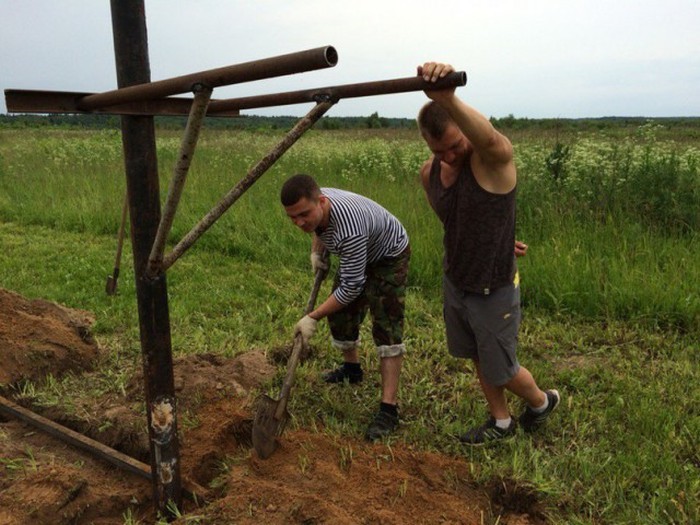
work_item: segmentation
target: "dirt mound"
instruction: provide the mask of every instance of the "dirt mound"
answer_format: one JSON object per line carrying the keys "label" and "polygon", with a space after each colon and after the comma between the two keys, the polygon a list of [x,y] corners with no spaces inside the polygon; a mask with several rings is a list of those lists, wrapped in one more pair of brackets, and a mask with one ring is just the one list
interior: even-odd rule
{"label": "dirt mound", "polygon": [[[277,372],[260,350],[229,359],[211,354],[182,357],[173,362],[178,405],[182,478],[208,488],[208,504],[197,507],[192,501],[185,501],[185,516],[174,523],[216,523],[316,524],[491,523],[512,524],[545,523],[533,495],[520,493],[517,486],[502,482],[487,488],[474,484],[465,461],[397,445],[373,444],[304,430],[286,430],[276,453],[267,460],[260,460],[251,448],[252,392]],[[155,522],[150,481],[116,468],[20,422],[0,418],[0,524],[122,524],[126,522]],[[28,301],[9,291],[0,293],[0,369],[7,384],[26,378],[40,378],[48,370],[58,376],[64,370],[78,370],[96,359],[97,349],[89,333],[89,315],[42,301]],[[71,400],[74,408],[70,414],[55,407],[43,415],[148,463],[148,446],[142,390],[142,374],[135,371],[122,396]],[[86,380],[100,371],[84,372]]]}
{"label": "dirt mound", "polygon": [[[276,371],[275,367],[270,364],[262,351],[250,351],[234,359],[226,359],[214,354],[202,354],[177,358],[173,361],[175,392],[178,398],[180,407],[192,405],[192,401],[204,395],[210,396],[217,392],[222,395],[231,395],[245,398],[251,390],[257,387],[272,377]],[[132,399],[141,399],[144,384],[142,371],[140,370],[134,374],[127,388],[127,398]]]}
{"label": "dirt mound", "polygon": [[90,369],[98,355],[98,348],[89,331],[94,319],[88,312],[71,309],[43,300],[28,300],[17,294],[6,290],[0,289],[0,382],[0,386],[14,384],[23,380],[40,381],[49,373],[57,377],[69,370],[76,371]]}

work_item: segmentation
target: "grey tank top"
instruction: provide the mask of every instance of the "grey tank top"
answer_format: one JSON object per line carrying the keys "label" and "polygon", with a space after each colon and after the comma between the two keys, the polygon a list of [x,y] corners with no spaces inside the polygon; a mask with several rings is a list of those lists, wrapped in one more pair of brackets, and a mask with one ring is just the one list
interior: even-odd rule
{"label": "grey tank top", "polygon": [[483,189],[474,178],[468,159],[454,184],[447,188],[443,186],[440,176],[440,161],[435,159],[431,167],[429,182],[428,197],[444,227],[444,272],[453,285],[462,291],[487,295],[493,290],[513,282],[516,269],[514,252],[515,232],[515,188],[506,194],[494,194]]}

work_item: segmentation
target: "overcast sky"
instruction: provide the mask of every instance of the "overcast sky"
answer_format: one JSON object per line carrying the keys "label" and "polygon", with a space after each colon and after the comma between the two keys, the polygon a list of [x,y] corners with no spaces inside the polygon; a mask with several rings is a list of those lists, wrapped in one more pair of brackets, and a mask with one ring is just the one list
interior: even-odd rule
{"label": "overcast sky", "polygon": [[[152,81],[333,44],[340,58],[335,68],[216,89],[213,98],[226,98],[411,76],[417,65],[428,60],[446,61],[468,74],[468,84],[457,93],[487,116],[546,117],[570,118],[612,116],[700,116],[700,0],[348,0],[341,2],[330,0],[145,0]],[[98,92],[116,88],[109,0],[0,0],[0,88]],[[328,114],[336,116],[368,115],[376,111],[384,117],[413,117],[425,98],[422,92],[342,100]],[[303,115],[311,108],[307,104],[243,112],[270,115]],[[7,112],[3,97],[0,113]]]}

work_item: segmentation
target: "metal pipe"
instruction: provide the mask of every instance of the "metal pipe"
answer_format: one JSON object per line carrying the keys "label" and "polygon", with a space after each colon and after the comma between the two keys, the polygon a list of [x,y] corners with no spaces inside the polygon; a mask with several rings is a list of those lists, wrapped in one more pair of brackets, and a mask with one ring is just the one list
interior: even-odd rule
{"label": "metal pipe", "polygon": [[[167,516],[175,514],[167,503],[173,502],[178,508],[182,508],[181,466],[177,420],[177,404],[174,392],[173,364],[167,289],[165,274],[154,280],[148,279],[145,272],[160,218],[159,182],[156,153],[154,118],[144,116],[121,116],[121,125],[131,224],[131,232],[147,414],[154,499],[158,511]],[[110,0],[111,7],[117,80],[120,88],[151,82],[146,29],[144,0]]]}
{"label": "metal pipe", "polygon": [[[92,93],[78,92],[5,89],[5,99],[8,113],[50,113],[73,114],[155,115],[162,116],[187,116],[192,106],[192,98],[174,97],[134,102],[109,106],[88,111],[79,109],[78,104],[84,98],[93,94]],[[237,111],[217,113],[218,117],[234,117],[239,116]]]}
{"label": "metal pipe", "polygon": [[[16,418],[68,444],[85,451],[117,467],[135,474],[148,480],[152,480],[152,474],[149,466],[127,455],[75,431],[52,421],[21,406],[4,397],[0,396],[0,413]],[[184,484],[186,491],[193,500],[204,501],[210,498],[208,491],[193,481],[186,480]]]}
{"label": "metal pipe", "polygon": [[245,177],[220,200],[218,204],[203,218],[193,228],[174,248],[164,259],[162,265],[162,271],[166,271],[190,246],[230,208],[230,206],[266,172],[298,139],[335,104],[331,101],[319,102],[305,117],[303,117],[290,131],[271,151],[251,169]]}
{"label": "metal pipe", "polygon": [[170,184],[168,194],[149,259],[146,274],[151,278],[155,277],[162,261],[166,240],[172,226],[177,208],[186,180],[191,161],[193,157],[204,118],[211,95],[212,89],[200,84],[195,87],[195,95],[184,133],[179,152],[178,158]]}
{"label": "metal pipe", "polygon": [[[467,77],[465,72],[454,72],[435,83],[427,83],[417,76],[398,79],[334,86],[289,92],[230,99],[211,99],[206,116],[230,117],[238,115],[239,110],[314,102],[320,94],[334,100],[414,91],[442,89],[467,85]],[[192,102],[190,98],[166,98],[140,101],[97,108],[90,110],[80,109],[79,104],[92,94],[86,93],[40,91],[7,89],[5,94],[8,111],[15,113],[87,113],[153,115],[187,115]]]}
{"label": "metal pipe", "polygon": [[312,102],[320,97],[325,97],[336,102],[341,99],[417,91],[429,91],[465,86],[468,78],[465,71],[451,73],[434,83],[425,81],[422,77],[418,76],[371,82],[350,84],[281,93],[211,101],[209,108],[209,114],[215,116],[220,112],[295,104]]}
{"label": "metal pipe", "polygon": [[98,108],[142,100],[157,99],[173,95],[191,92],[194,85],[199,83],[213,88],[221,86],[276,77],[336,66],[338,58],[337,51],[331,45],[308,50],[195,73],[155,82],[146,82],[128,87],[87,96],[79,101],[78,107],[83,110],[92,110]]}

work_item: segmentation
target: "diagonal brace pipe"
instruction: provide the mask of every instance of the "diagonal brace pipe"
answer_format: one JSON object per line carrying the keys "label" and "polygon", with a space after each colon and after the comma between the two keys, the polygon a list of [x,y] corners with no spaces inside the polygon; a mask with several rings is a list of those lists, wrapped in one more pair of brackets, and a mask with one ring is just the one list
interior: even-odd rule
{"label": "diagonal brace pipe", "polygon": [[175,246],[171,253],[165,257],[161,266],[161,271],[166,271],[186,250],[190,248],[199,237],[221,217],[240,196],[244,193],[311,127],[334,105],[334,101],[324,101],[318,103],[306,116],[302,118],[276,146],[248,172],[246,176],[220,200],[218,204]]}
{"label": "diagonal brace pipe", "polygon": [[157,274],[163,259],[165,244],[173,223],[176,211],[186,180],[187,175],[195,150],[204,118],[211,98],[212,88],[199,84],[194,87],[194,98],[181,144],[178,158],[170,184],[167,198],[149,258],[146,274],[149,278],[154,278]]}

